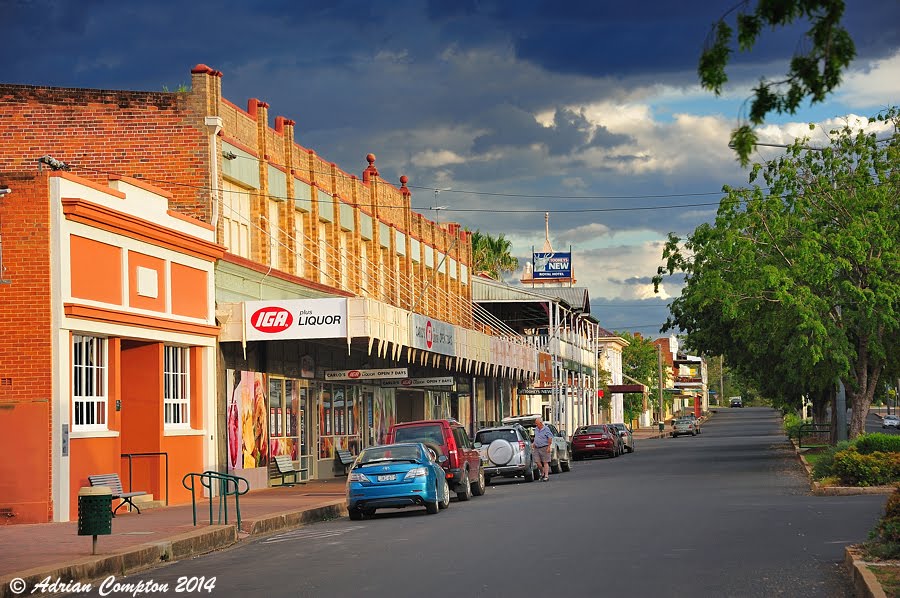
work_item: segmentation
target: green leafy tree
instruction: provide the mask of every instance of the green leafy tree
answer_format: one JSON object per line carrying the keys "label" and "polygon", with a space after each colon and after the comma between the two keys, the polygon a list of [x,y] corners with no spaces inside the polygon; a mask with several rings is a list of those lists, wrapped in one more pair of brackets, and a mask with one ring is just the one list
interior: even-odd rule
{"label": "green leafy tree", "polygon": [[747,120],[732,131],[731,145],[736,151],[742,165],[746,166],[758,138],[753,127],[763,123],[767,114],[771,112],[793,114],[807,97],[813,103],[824,101],[828,94],[840,84],[842,74],[856,55],[855,45],[842,23],[845,7],[843,0],[758,0],[754,7],[749,0],[744,0],[728,11],[714,23],[699,61],[698,72],[702,86],[719,96],[727,80],[726,67],[732,57],[736,31],[737,48],[741,51],[749,51],[755,46],[764,29],[774,29],[786,26],[798,21],[807,21],[810,26],[804,35],[803,52],[798,52],[791,58],[789,70],[783,78],[776,80],[761,79],[754,91]]}
{"label": "green leafy tree", "polygon": [[514,272],[518,266],[518,259],[511,255],[512,244],[501,234],[495,237],[477,230],[472,235],[473,259],[473,272],[485,274],[496,280],[501,280],[503,272]]}
{"label": "green leafy tree", "polygon": [[[649,405],[653,413],[659,413],[658,398],[659,379],[657,349],[651,340],[625,331],[616,331],[615,335],[627,341],[628,345],[622,350],[622,373],[642,383],[649,387]],[[643,396],[635,394],[626,394],[624,400],[624,408],[626,416],[631,420],[636,419],[643,410]]]}
{"label": "green leafy tree", "polygon": [[852,406],[851,438],[863,432],[866,416],[881,375],[896,369],[900,327],[900,117],[894,108],[878,116],[893,134],[883,143],[874,134],[846,127],[832,132],[830,147],[812,152],[800,139],[781,157],[753,167],[748,188],[727,188],[714,224],[702,224],[684,242],[671,234],[662,255],[667,265],[657,273],[657,286],[665,273],[685,272],[687,285],[672,305],[666,328],[677,327],[686,332],[691,345],[708,353],[720,354],[764,394],[797,404],[803,395],[811,396],[819,418],[833,398],[835,384],[839,378],[847,389],[848,406]]}

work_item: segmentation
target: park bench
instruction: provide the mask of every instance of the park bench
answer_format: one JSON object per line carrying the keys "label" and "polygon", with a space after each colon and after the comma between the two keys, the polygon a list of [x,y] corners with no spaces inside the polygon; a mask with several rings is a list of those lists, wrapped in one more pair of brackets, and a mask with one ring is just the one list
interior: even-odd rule
{"label": "park bench", "polygon": [[113,499],[121,499],[122,501],[113,511],[114,518],[118,509],[127,504],[137,510],[138,514],[142,513],[133,501],[133,497],[147,495],[147,491],[142,491],[124,492],[118,473],[111,473],[109,474],[101,474],[88,476],[91,486],[105,486],[110,488]]}
{"label": "park bench", "polygon": [[[281,486],[292,486],[298,482],[304,483],[297,476],[299,474],[307,471],[307,469],[295,466],[289,455],[276,455],[273,460],[274,466],[274,473],[281,476]],[[293,480],[290,484],[286,483],[286,477],[292,474]]]}
{"label": "park bench", "polygon": [[347,473],[347,468],[353,464],[355,457],[350,451],[341,449],[336,449],[335,453],[336,461],[343,467],[345,476]]}

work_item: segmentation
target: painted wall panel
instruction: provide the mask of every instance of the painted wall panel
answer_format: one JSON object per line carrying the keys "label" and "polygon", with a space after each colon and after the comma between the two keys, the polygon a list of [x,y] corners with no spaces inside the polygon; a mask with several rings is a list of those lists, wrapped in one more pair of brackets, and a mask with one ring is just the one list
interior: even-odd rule
{"label": "painted wall panel", "polygon": [[[128,251],[128,260],[129,296],[128,305],[132,307],[162,312],[166,311],[165,299],[167,286],[165,260],[132,251]],[[155,272],[156,284],[155,292],[149,292],[149,283],[140,281],[153,277]],[[142,289],[141,284],[147,285]]]}
{"label": "painted wall panel", "polygon": [[209,315],[208,294],[208,272],[172,262],[171,267],[171,310],[173,314],[206,319]]}
{"label": "painted wall panel", "polygon": [[98,301],[115,305],[122,305],[123,298],[122,275],[122,252],[120,248],[83,237],[72,235],[70,239],[71,271],[71,293],[74,298]]}
{"label": "painted wall panel", "polygon": [[226,142],[222,142],[222,149],[223,154],[230,152],[234,153],[237,157],[235,159],[222,161],[223,170],[223,174],[254,189],[260,189],[259,164],[258,159],[250,154],[241,149]]}

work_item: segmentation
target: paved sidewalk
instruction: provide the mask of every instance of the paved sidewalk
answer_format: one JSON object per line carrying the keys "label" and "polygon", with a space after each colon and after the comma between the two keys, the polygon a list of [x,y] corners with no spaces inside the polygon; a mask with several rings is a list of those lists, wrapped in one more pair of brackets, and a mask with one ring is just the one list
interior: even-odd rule
{"label": "paved sidewalk", "polygon": [[[14,578],[25,579],[28,594],[37,582],[49,576],[53,582],[58,576],[63,583],[70,581],[85,583],[112,575],[120,576],[159,564],[221,549],[245,539],[310,522],[346,516],[344,477],[294,486],[253,491],[240,497],[241,529],[235,525],[234,498],[229,496],[229,525],[209,525],[209,500],[198,502],[196,528],[192,523],[191,504],[143,510],[142,514],[119,511],[112,524],[112,534],[98,537],[97,555],[91,555],[92,536],[77,536],[77,522],[16,525],[0,525],[0,598],[18,595],[9,586]],[[218,499],[213,500],[213,522],[218,523]]]}

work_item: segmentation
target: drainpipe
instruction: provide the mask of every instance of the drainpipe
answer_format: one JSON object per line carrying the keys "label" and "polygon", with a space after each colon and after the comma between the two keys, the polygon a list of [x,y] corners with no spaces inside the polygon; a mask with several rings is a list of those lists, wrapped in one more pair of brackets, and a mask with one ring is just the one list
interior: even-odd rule
{"label": "drainpipe", "polygon": [[219,213],[219,175],[218,166],[217,135],[222,130],[223,122],[221,117],[213,116],[207,116],[204,120],[209,136],[210,170],[210,184],[211,212],[211,224],[217,232]]}

